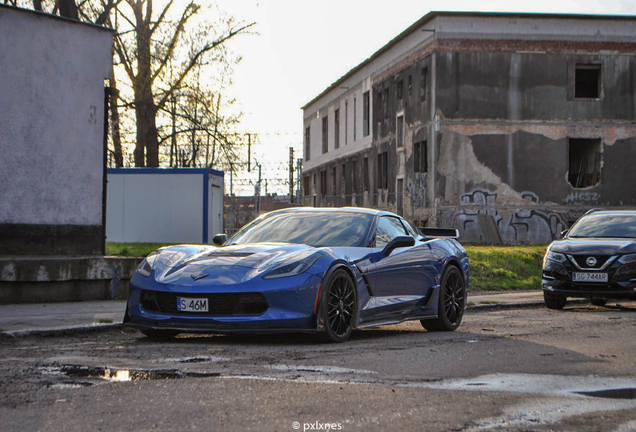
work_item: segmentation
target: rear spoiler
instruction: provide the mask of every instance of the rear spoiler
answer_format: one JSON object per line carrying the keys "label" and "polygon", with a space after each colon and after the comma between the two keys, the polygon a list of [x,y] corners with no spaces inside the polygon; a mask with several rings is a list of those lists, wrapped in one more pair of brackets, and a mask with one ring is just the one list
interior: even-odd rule
{"label": "rear spoiler", "polygon": [[459,233],[457,229],[437,228],[419,228],[419,231],[426,237],[440,237],[455,238],[455,239],[459,238]]}

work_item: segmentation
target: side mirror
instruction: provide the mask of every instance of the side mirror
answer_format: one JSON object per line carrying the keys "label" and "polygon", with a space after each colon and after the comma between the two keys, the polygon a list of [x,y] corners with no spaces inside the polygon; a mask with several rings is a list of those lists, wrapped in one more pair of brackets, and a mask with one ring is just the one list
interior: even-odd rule
{"label": "side mirror", "polygon": [[394,249],[399,248],[406,247],[410,247],[415,245],[415,238],[408,236],[399,236],[392,239],[385,247],[382,252],[386,256],[390,255]]}
{"label": "side mirror", "polygon": [[222,246],[227,240],[228,238],[226,234],[217,234],[213,237],[212,242],[212,243],[218,246]]}
{"label": "side mirror", "polygon": [[563,238],[568,234],[569,230],[567,229],[565,230],[563,230],[560,234],[560,238]]}

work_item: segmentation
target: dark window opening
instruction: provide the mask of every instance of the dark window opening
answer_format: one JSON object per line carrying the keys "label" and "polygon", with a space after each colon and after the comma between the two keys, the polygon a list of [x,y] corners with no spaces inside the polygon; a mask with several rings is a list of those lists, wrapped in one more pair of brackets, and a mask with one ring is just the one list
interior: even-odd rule
{"label": "dark window opening", "polygon": [[412,76],[410,75],[408,75],[407,82],[407,87],[408,89],[407,94],[409,98],[411,97],[412,93]]}
{"label": "dark window opening", "polygon": [[389,92],[388,88],[383,90],[383,110],[384,112],[383,119],[388,119],[389,115]]}
{"label": "dark window opening", "polygon": [[347,145],[348,141],[348,117],[349,119],[348,112],[348,101],[345,101],[345,134],[344,132],[345,140],[345,145]]}
{"label": "dark window opening", "polygon": [[305,133],[305,160],[308,161],[310,160],[310,149],[311,151],[310,142],[310,127],[307,127]]}
{"label": "dark window opening", "polygon": [[320,174],[320,193],[323,198],[326,194],[327,188],[327,174],[326,170],[322,170]]}
{"label": "dark window opening", "polygon": [[428,69],[429,68],[425,67],[421,69],[420,91],[421,99],[421,101],[425,101],[427,98],[427,81]]}
{"label": "dark window opening", "polygon": [[332,195],[336,195],[337,193],[337,182],[336,167],[333,167],[331,171],[332,183]]}
{"label": "dark window opening", "polygon": [[377,155],[377,171],[378,189],[388,189],[388,152],[384,152]]}
{"label": "dark window opening", "polygon": [[310,177],[308,176],[304,176],[303,181],[303,191],[305,196],[308,196],[310,193]]}
{"label": "dark window opening", "polygon": [[400,101],[404,100],[403,99],[403,80],[399,79],[401,80],[397,81],[397,99]]}
{"label": "dark window opening", "polygon": [[575,98],[591,98],[596,99],[600,97],[601,83],[601,64],[584,64],[586,65],[577,64],[575,70]]}
{"label": "dark window opening", "polygon": [[322,120],[322,152],[323,154],[328,152],[328,118],[326,115]]}
{"label": "dark window opening", "polygon": [[352,159],[351,164],[351,170],[350,168],[351,176],[351,181],[352,191],[355,195],[358,191],[357,184],[357,161]]}
{"label": "dark window opening", "polygon": [[397,135],[397,147],[403,147],[404,143],[404,117],[405,116],[401,115],[397,117],[396,133]]}
{"label": "dark window opening", "polygon": [[357,100],[355,97],[353,100],[353,140],[356,141],[357,137]]}
{"label": "dark window opening", "polygon": [[370,129],[370,92],[368,91],[363,94],[363,136],[368,136]]}
{"label": "dark window opening", "polygon": [[341,166],[341,184],[342,194],[345,194],[346,192],[346,179],[347,181],[346,172],[346,163],[343,163]]}
{"label": "dark window opening", "polygon": [[422,141],[420,142],[414,143],[413,150],[414,172],[417,173],[427,173],[427,141]]}
{"label": "dark window opening", "polygon": [[334,114],[334,134],[335,132],[334,141],[334,148],[339,148],[340,138],[340,110],[336,109]]}
{"label": "dark window opening", "polygon": [[364,191],[368,191],[369,189],[369,170],[368,157],[365,157],[363,161],[363,179]]}
{"label": "dark window opening", "polygon": [[397,194],[396,200],[397,202],[397,214],[401,216],[403,216],[404,211],[403,196],[403,179],[398,179],[397,182],[396,194]]}
{"label": "dark window opening", "polygon": [[571,185],[576,188],[582,188],[597,185],[600,181],[602,154],[602,144],[600,139],[576,139],[570,138],[568,147],[569,163],[568,180]]}

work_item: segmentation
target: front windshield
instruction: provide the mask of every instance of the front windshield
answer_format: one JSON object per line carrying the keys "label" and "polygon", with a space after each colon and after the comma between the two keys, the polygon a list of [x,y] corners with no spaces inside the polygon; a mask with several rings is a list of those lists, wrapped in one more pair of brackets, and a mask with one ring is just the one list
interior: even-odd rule
{"label": "front windshield", "polygon": [[237,233],[228,244],[240,244],[274,242],[280,242],[296,244],[303,244],[315,247],[348,246],[353,247],[363,247],[373,216],[368,214],[357,213],[315,212],[293,212],[279,213],[256,220]]}
{"label": "front windshield", "polygon": [[590,214],[582,218],[573,226],[567,237],[606,238],[636,238],[636,215],[628,214]]}

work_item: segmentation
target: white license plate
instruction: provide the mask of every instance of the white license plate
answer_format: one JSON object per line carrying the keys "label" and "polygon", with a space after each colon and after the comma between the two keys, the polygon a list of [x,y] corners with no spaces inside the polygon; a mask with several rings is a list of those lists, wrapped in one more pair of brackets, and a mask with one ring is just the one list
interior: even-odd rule
{"label": "white license plate", "polygon": [[573,282],[589,282],[604,283],[608,282],[608,273],[584,273],[574,272],[573,275]]}
{"label": "white license plate", "polygon": [[177,297],[177,307],[178,311],[189,312],[208,312],[208,298],[185,298]]}

